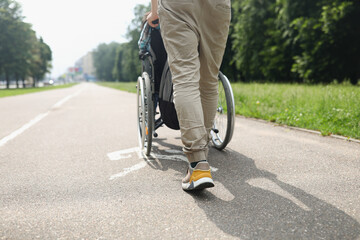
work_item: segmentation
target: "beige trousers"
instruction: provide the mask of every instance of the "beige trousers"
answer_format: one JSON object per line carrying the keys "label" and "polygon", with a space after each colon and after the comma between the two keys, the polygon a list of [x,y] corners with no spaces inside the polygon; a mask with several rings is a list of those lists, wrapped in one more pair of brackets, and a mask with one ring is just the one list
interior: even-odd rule
{"label": "beige trousers", "polygon": [[159,0],[159,7],[158,12],[160,20],[161,32],[166,50],[168,54],[168,60],[173,79],[174,89],[174,100],[180,125],[181,133],[181,138],[184,145],[183,149],[188,158],[189,162],[194,162],[202,160],[207,160],[208,144],[210,139],[210,133],[216,112],[218,96],[218,75],[226,44],[231,16],[231,5],[230,0]]}

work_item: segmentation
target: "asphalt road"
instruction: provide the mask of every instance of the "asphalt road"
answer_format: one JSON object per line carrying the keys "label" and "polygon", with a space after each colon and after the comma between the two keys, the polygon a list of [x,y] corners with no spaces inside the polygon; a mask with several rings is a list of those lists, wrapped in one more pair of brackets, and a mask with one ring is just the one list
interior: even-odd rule
{"label": "asphalt road", "polygon": [[182,192],[180,181],[186,172],[187,164],[181,150],[179,132],[164,127],[158,130],[159,137],[154,141],[153,158],[145,160],[138,150],[136,123],[136,95],[90,84],[81,84],[74,87],[0,99],[0,239],[254,239],[360,239],[360,144],[303,132],[253,120],[237,117],[233,140],[225,151],[210,150],[209,161],[213,168],[215,188],[194,193]]}

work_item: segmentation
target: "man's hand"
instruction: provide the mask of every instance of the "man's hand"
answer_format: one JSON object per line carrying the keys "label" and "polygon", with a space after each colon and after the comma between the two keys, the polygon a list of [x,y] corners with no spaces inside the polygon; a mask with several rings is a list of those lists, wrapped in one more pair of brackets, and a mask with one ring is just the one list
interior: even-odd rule
{"label": "man's hand", "polygon": [[147,21],[150,26],[155,28],[156,27],[160,24],[158,23],[154,24],[153,21],[160,19],[159,18],[157,14],[158,13],[154,13],[152,12],[148,15],[147,20]]}

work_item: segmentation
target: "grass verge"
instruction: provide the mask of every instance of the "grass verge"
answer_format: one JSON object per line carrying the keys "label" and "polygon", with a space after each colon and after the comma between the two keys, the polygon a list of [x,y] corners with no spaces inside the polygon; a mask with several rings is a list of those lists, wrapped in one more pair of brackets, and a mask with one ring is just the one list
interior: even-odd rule
{"label": "grass verge", "polygon": [[[266,120],[280,124],[320,131],[324,135],[328,135],[335,134],[353,138],[360,139],[360,87],[348,85],[310,85],[288,84],[232,83],[236,108],[236,114]],[[136,92],[135,82],[125,83],[113,83],[101,82],[100,85],[131,92]]]}
{"label": "grass verge", "polygon": [[258,118],[267,120],[281,124],[320,131],[324,135],[328,135],[335,134],[360,139],[360,87],[348,85],[312,85],[280,84],[261,84],[253,83],[249,84],[241,83],[236,83],[232,85],[234,93],[236,108],[236,113],[244,116]]}
{"label": "grass verge", "polygon": [[55,86],[51,86],[34,88],[28,88],[10,89],[1,89],[0,92],[0,98],[4,97],[13,96],[31,93],[44,91],[49,90],[65,88],[71,87],[77,84],[78,83],[70,83],[72,84],[67,84]]}
{"label": "grass verge", "polygon": [[124,91],[135,93],[137,92],[136,87],[137,82],[97,82],[97,84],[103,86],[112,88]]}

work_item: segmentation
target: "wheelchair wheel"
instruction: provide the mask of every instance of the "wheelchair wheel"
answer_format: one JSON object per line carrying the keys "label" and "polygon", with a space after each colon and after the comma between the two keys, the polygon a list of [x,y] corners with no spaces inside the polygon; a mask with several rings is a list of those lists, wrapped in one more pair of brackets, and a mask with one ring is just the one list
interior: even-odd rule
{"label": "wheelchair wheel", "polygon": [[144,82],[142,78],[140,77],[139,76],[137,83],[137,119],[138,131],[138,135],[139,145],[142,150],[144,146],[145,137],[146,136],[142,133],[145,132],[145,119],[144,121],[145,115],[145,109],[144,104],[145,106],[144,100],[145,102],[144,91]]}
{"label": "wheelchair wheel", "polygon": [[231,86],[229,81],[225,75],[220,72],[219,75],[219,90],[218,103],[216,116],[215,116],[213,129],[211,131],[211,139],[215,148],[219,150],[223,150],[227,145],[230,141],[232,137],[234,129],[235,115],[235,107],[233,94]]}
{"label": "wheelchair wheel", "polygon": [[145,71],[142,76],[138,78],[137,91],[137,105],[138,111],[137,109],[138,123],[138,135],[140,148],[145,151],[146,156],[150,155],[152,143],[152,138],[154,123],[154,106],[152,96],[151,85],[151,81],[147,73]]}

